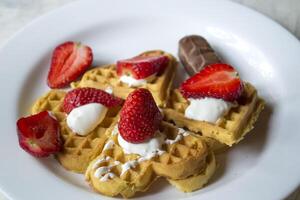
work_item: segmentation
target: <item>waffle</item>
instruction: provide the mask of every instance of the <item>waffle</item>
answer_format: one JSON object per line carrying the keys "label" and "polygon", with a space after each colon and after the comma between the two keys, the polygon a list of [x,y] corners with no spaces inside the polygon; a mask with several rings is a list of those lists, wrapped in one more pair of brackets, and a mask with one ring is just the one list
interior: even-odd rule
{"label": "waffle", "polygon": [[[128,161],[137,159],[139,157],[135,155],[128,155],[124,154],[121,147],[115,145],[112,149],[103,151],[97,158],[92,161],[86,171],[85,175],[86,179],[94,190],[102,194],[109,196],[116,196],[120,194],[125,198],[132,197],[136,192],[141,191],[146,191],[150,186],[158,177],[152,169],[150,161],[146,161],[138,164],[133,170],[131,169],[126,172],[122,174],[122,164]],[[101,167],[109,167],[112,174],[113,172],[113,177],[107,177],[108,179],[107,181],[95,176],[95,171]],[[100,161],[105,160],[104,163]]]}
{"label": "waffle", "polygon": [[216,162],[215,157],[213,153],[211,153],[207,156],[207,160],[206,162],[207,164],[205,169],[200,171],[198,174],[187,177],[189,178],[179,180],[167,179],[169,183],[176,187],[179,190],[183,192],[191,192],[200,189],[206,185],[211,177],[212,177],[216,169]]}
{"label": "waffle", "polygon": [[224,152],[229,149],[229,146],[223,143],[222,143],[215,139],[209,137],[198,135],[200,134],[196,134],[197,136],[202,138],[206,143],[210,151],[211,151],[215,154],[219,154]]}
{"label": "waffle", "polygon": [[[116,124],[115,124],[106,132],[109,138],[106,143],[111,143],[110,148],[103,150],[101,154],[95,159],[91,163],[88,168],[85,175],[86,179],[95,190],[103,194],[110,196],[114,196],[121,195],[126,198],[132,197],[136,192],[147,190],[152,183],[160,176],[171,179],[176,182],[180,180],[177,184],[181,185],[183,179],[189,178],[192,182],[196,182],[189,177],[200,172],[206,171],[208,150],[203,139],[192,134],[183,136],[181,140],[173,144],[167,143],[163,145],[162,150],[166,152],[159,154],[149,160],[138,160],[142,158],[135,154],[125,154],[118,143],[118,133],[113,134]],[[160,132],[165,134],[167,139],[174,140],[180,133],[180,129],[170,123],[162,122],[160,128]],[[122,173],[122,165],[129,161],[130,161],[136,164],[134,166],[124,173]],[[104,174],[100,177],[96,177],[96,173],[106,168],[109,168],[110,175]],[[194,189],[199,186],[194,186],[189,191],[195,190]],[[200,176],[198,176],[198,180],[200,181]]]}
{"label": "waffle", "polygon": [[[119,78],[116,72],[116,64],[109,64],[111,65],[106,65],[94,68],[94,69],[87,71],[79,82],[73,82],[71,87],[92,87],[105,90],[106,88],[111,87],[113,88],[113,95],[126,99],[127,95],[135,89],[134,87],[129,87],[126,83],[122,83]],[[177,61],[172,55],[159,50],[153,51],[148,51],[139,55],[144,56],[165,55],[169,57],[170,61],[168,66],[165,70],[161,75],[156,77],[153,81],[148,83],[141,87],[148,89],[152,94],[155,100],[157,105],[161,107],[165,107],[170,91],[175,74],[177,65]]]}
{"label": "waffle", "polygon": [[66,93],[64,91],[56,90],[51,90],[50,92],[38,99],[35,103],[32,108],[32,114],[38,113],[42,111],[49,111],[56,117],[59,122],[60,126],[60,133],[62,138],[63,144],[62,151],[56,154],[57,160],[68,170],[80,173],[84,173],[90,161],[100,154],[107,138],[105,134],[106,129],[111,125],[120,108],[118,107],[109,109],[103,121],[90,133],[86,136],[80,136],[73,133],[71,129],[67,126],[66,121],[66,113],[63,112],[61,107]]}
{"label": "waffle", "polygon": [[249,83],[245,83],[244,87],[244,91],[240,100],[239,105],[231,109],[228,114],[223,117],[215,124],[203,121],[199,121],[186,118],[184,115],[185,110],[188,106],[188,102],[181,94],[177,89],[173,91],[170,97],[167,108],[163,110],[165,120],[175,123],[178,127],[185,127],[189,130],[214,139],[220,142],[230,146],[242,140],[246,133],[248,133],[252,128],[260,113],[264,107],[264,101],[257,96],[257,92],[255,88]]}

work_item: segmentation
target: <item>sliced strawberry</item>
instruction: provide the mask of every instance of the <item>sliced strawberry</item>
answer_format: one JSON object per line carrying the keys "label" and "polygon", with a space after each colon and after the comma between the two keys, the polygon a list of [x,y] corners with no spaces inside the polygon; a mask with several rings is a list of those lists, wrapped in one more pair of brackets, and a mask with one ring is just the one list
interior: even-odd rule
{"label": "sliced strawberry", "polygon": [[20,118],[17,122],[17,126],[19,142],[20,146],[27,152],[34,156],[39,157],[44,157],[48,156],[53,153],[60,151],[61,147],[61,143],[59,129],[59,124],[56,119],[49,114],[46,110],[35,115],[27,117]]}
{"label": "sliced strawberry", "polygon": [[167,56],[147,56],[149,57],[143,56],[138,56],[130,59],[122,60],[121,60],[117,62],[117,74],[120,76],[125,75],[123,74],[130,75],[136,79],[143,79],[148,77],[156,73],[159,75],[160,74],[161,74],[168,65],[169,59]]}
{"label": "sliced strawberry", "polygon": [[71,82],[77,79],[80,75],[84,73],[91,64],[93,59],[93,56],[91,48],[82,44],[73,42],[66,42],[56,47],[53,53],[52,58],[51,66],[48,75],[47,83],[50,88],[61,88],[67,86]]}
{"label": "sliced strawberry", "polygon": [[155,132],[158,130],[162,117],[161,113],[158,108],[150,92],[146,89],[140,88],[130,93],[125,102],[120,114],[120,118],[118,127],[121,135],[126,141],[133,143],[140,143],[145,141],[149,139],[154,136]]}
{"label": "sliced strawberry", "polygon": [[107,107],[111,107],[120,106],[124,103],[124,100],[120,98],[114,96],[102,90],[93,88],[87,88],[89,87],[85,88],[78,88],[71,91],[67,93],[64,99],[63,108],[66,113],[70,113],[74,108],[90,103],[100,103]]}
{"label": "sliced strawberry", "polygon": [[186,98],[199,98],[208,97],[219,98],[223,99],[227,101],[234,101],[238,99],[242,92],[243,88],[243,84],[239,77],[237,71],[231,66],[226,64],[222,64],[214,64],[206,66],[204,69],[181,84],[180,89],[182,95]]}

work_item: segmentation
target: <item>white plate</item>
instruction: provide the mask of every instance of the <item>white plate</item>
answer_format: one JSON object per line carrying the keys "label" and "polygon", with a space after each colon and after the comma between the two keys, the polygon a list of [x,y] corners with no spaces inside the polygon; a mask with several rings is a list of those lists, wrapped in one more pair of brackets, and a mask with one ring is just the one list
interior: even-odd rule
{"label": "white plate", "polygon": [[56,45],[67,40],[83,41],[94,49],[95,64],[115,62],[118,58],[127,58],[145,50],[162,49],[177,55],[177,41],[187,34],[199,34],[205,36],[220,55],[240,71],[242,77],[256,86],[260,94],[268,103],[253,132],[220,159],[221,166],[212,182],[205,189],[189,194],[181,193],[164,182],[157,182],[153,188],[139,198],[149,199],[222,199],[282,199],[298,186],[300,181],[300,161],[298,153],[300,152],[299,116],[300,108],[299,99],[300,73],[299,60],[300,46],[298,40],[277,24],[255,12],[239,5],[225,1],[198,1],[194,0],[176,1],[172,0],[156,1],[142,1],[138,0],[116,1],[82,0],[66,6],[40,18],[29,25],[13,37],[0,51],[0,88],[1,94],[0,105],[2,106],[0,114],[1,123],[0,156],[0,188],[11,199],[31,200],[36,199],[98,199],[102,197],[89,189],[81,176],[65,171],[53,158],[43,159],[36,159],[21,150],[18,146],[15,124],[17,118],[27,113],[30,106],[37,97],[47,91],[46,78],[51,52]]}

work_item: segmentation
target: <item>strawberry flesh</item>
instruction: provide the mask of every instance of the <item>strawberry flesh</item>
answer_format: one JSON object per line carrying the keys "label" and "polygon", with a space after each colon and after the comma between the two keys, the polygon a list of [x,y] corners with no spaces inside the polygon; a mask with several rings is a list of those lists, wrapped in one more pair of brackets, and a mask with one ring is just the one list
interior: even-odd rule
{"label": "strawberry flesh", "polygon": [[18,137],[20,146],[27,152],[32,155],[38,157],[46,157],[52,154],[60,151],[61,147],[61,142],[59,128],[59,124],[56,119],[53,118],[46,110],[37,114],[26,117],[20,118],[17,122]]}
{"label": "strawberry flesh", "polygon": [[100,103],[108,108],[111,107],[121,106],[124,102],[124,100],[120,98],[114,96],[104,91],[99,89],[91,88],[85,87],[87,88],[78,88],[71,91],[66,94],[63,105],[64,112],[69,113],[75,108],[89,103]]}
{"label": "strawberry flesh", "polygon": [[68,86],[69,83],[75,80],[86,71],[91,64],[93,59],[93,54],[91,48],[87,46],[82,44],[69,41],[57,46],[53,52],[52,59],[47,81],[49,88],[62,88]]}
{"label": "strawberry flesh", "polygon": [[165,69],[168,65],[169,59],[167,56],[138,56],[130,59],[122,60],[121,60],[117,62],[117,72],[118,76],[127,75],[131,75],[133,78],[138,79],[144,79],[154,74],[160,75]]}
{"label": "strawberry flesh", "polygon": [[118,127],[121,135],[125,140],[131,143],[140,143],[144,142],[153,137],[158,129],[162,119],[162,115],[157,106],[150,92],[146,89],[140,88],[130,93],[125,102],[120,114],[120,118]]}
{"label": "strawberry flesh", "polygon": [[236,70],[231,66],[226,64],[222,64],[218,63],[219,64],[215,64],[209,65],[203,69],[203,70],[191,77],[181,84],[180,89],[182,95],[186,98],[199,98],[208,97],[219,98],[228,101],[234,101],[238,99],[242,93],[243,89],[243,83],[240,79]]}

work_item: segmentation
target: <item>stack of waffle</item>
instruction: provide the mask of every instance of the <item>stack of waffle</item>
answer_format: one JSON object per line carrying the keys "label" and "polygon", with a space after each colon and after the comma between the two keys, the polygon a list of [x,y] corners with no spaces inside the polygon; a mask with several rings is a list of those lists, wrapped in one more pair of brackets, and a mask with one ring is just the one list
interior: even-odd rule
{"label": "stack of waffle", "polygon": [[[160,131],[169,141],[181,136],[179,141],[172,143],[165,143],[162,148],[162,152],[149,159],[140,159],[140,155],[132,154],[126,154],[118,143],[118,133],[115,129],[119,116],[120,107],[109,108],[103,121],[91,132],[85,136],[76,135],[66,124],[66,113],[61,109],[66,92],[58,90],[52,90],[38,99],[32,108],[32,114],[47,110],[51,112],[60,123],[60,130],[63,143],[62,151],[55,155],[60,164],[68,170],[80,173],[85,173],[86,179],[96,191],[109,196],[121,195],[126,198],[133,196],[136,192],[145,191],[160,177],[164,177],[173,185],[181,191],[190,192],[203,187],[215,172],[216,162],[214,154],[220,152],[238,142],[251,130],[263,107],[263,101],[259,98],[255,89],[251,84],[245,83],[241,101],[237,107],[233,107],[230,112],[215,124],[185,118],[184,112],[189,104],[177,89],[172,90],[172,85],[177,66],[177,61],[173,56],[162,51],[147,51],[140,56],[159,55],[167,55],[170,61],[166,70],[152,81],[142,86],[151,92],[157,105],[161,108],[165,119],[160,126]],[[90,87],[104,89],[111,87],[114,95],[125,99],[129,93],[135,89],[120,81],[117,75],[115,65],[105,65],[86,72],[80,81],[71,83],[73,88],[82,87]],[[100,170],[107,170],[106,174],[102,176]],[[124,170],[126,162],[129,168]]]}

